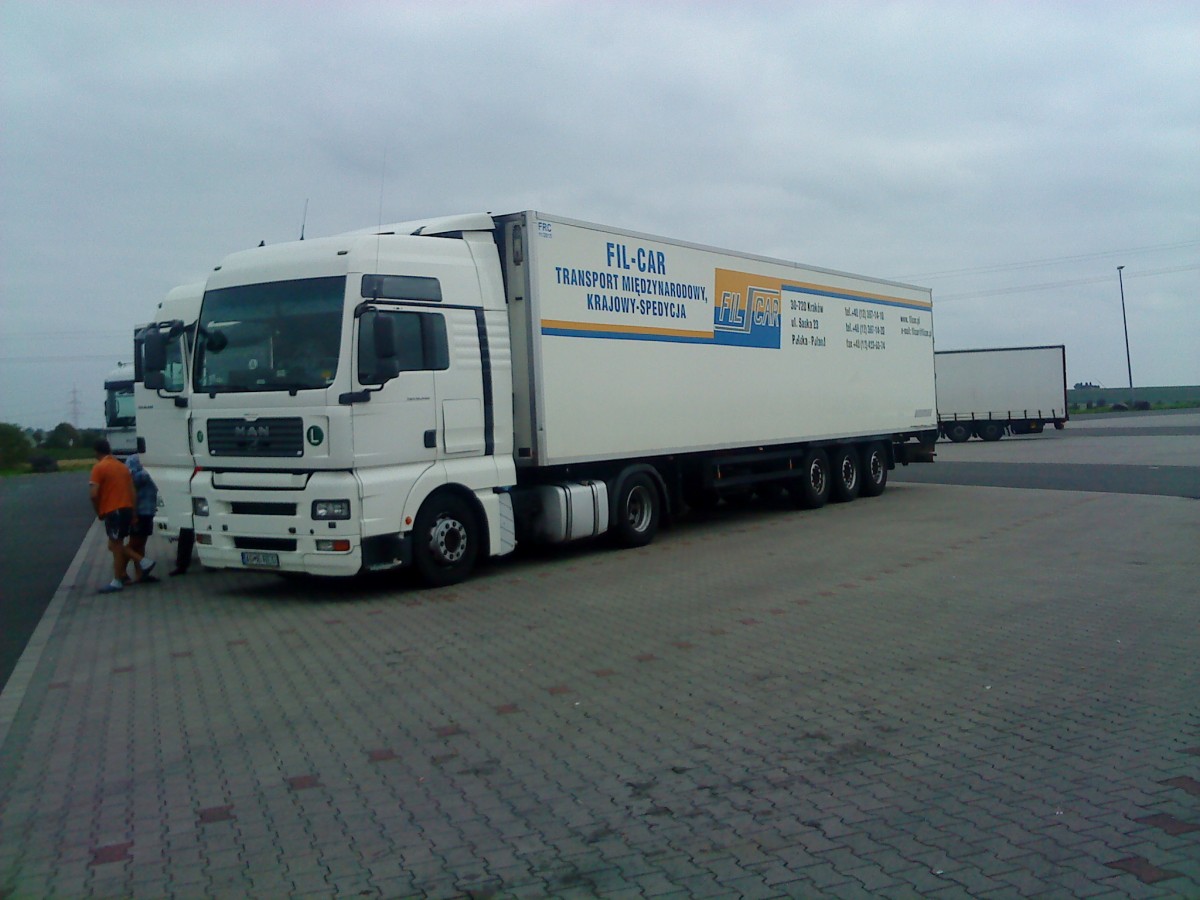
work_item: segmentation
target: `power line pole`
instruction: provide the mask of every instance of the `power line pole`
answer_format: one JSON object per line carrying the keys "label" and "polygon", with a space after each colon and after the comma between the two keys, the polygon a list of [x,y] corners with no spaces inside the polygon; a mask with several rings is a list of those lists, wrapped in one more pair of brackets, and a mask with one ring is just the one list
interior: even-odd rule
{"label": "power line pole", "polygon": [[1123,272],[1124,264],[1117,267],[1119,280],[1126,356],[1127,360],[1127,371],[1130,393],[1130,405],[1131,409],[1135,406],[1136,402],[1132,379],[1128,333],[1125,302],[1123,287]]}
{"label": "power line pole", "polygon": [[81,406],[78,396],[77,386],[73,385],[71,393],[71,399],[69,405],[69,412],[71,424],[78,430]]}

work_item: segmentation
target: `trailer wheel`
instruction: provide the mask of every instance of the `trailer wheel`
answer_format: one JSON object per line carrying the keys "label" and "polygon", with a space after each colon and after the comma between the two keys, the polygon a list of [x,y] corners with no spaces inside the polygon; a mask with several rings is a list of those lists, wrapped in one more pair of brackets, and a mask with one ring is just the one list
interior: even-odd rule
{"label": "trailer wheel", "polygon": [[999,423],[992,421],[987,421],[978,426],[979,435],[982,440],[989,442],[999,441],[1003,435],[1004,431],[1004,427]]}
{"label": "trailer wheel", "polygon": [[862,453],[861,478],[861,495],[865,497],[874,497],[882,494],[886,487],[888,478],[888,460],[886,446],[881,442],[873,442],[864,447]]}
{"label": "trailer wheel", "polygon": [[660,500],[657,488],[650,476],[644,472],[634,472],[620,482],[615,504],[615,515],[612,534],[616,543],[623,547],[635,547],[644,546],[652,542],[658,530],[660,517]]}
{"label": "trailer wheel", "polygon": [[481,533],[474,510],[464,499],[452,493],[436,493],[426,501],[417,515],[413,535],[413,552],[415,565],[423,581],[430,587],[439,587],[461,582],[469,576],[473,569],[478,555]]}
{"label": "trailer wheel", "polygon": [[967,423],[961,422],[953,422],[946,427],[945,432],[950,441],[957,443],[962,443],[968,441],[972,434],[971,428]]}
{"label": "trailer wheel", "polygon": [[858,496],[861,488],[861,467],[858,451],[853,446],[840,446],[834,451],[832,459],[832,473],[831,498],[837,502],[850,502]]}
{"label": "trailer wheel", "polygon": [[815,509],[825,505],[830,495],[831,483],[828,457],[824,450],[815,447],[806,453],[800,468],[800,477],[789,483],[789,488],[794,504],[800,508]]}

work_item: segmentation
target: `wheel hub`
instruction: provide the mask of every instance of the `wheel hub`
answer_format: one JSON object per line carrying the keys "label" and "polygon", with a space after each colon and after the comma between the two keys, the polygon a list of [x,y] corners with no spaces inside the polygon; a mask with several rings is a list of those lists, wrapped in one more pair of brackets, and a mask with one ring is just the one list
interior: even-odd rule
{"label": "wheel hub", "polygon": [[454,564],[463,558],[467,548],[467,532],[462,523],[454,519],[444,518],[438,520],[431,532],[430,546],[437,558],[447,564]]}

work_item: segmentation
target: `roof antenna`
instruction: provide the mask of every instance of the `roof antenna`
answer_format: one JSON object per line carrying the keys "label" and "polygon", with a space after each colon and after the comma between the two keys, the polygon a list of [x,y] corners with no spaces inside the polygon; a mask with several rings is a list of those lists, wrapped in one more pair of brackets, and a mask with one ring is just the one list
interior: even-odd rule
{"label": "roof antenna", "polygon": [[302,220],[302,227],[301,225],[299,240],[302,241],[304,240],[305,229],[309,199],[306,198]]}

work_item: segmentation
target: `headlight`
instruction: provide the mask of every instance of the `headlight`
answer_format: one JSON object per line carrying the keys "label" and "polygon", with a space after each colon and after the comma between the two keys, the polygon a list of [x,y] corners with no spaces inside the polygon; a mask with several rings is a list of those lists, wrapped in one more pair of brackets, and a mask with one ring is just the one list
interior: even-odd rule
{"label": "headlight", "polygon": [[192,506],[193,514],[197,516],[209,516],[209,505],[207,499],[199,497],[192,497]]}
{"label": "headlight", "polygon": [[321,500],[313,501],[311,515],[314,520],[345,520],[350,518],[350,502],[347,498],[339,500]]}

